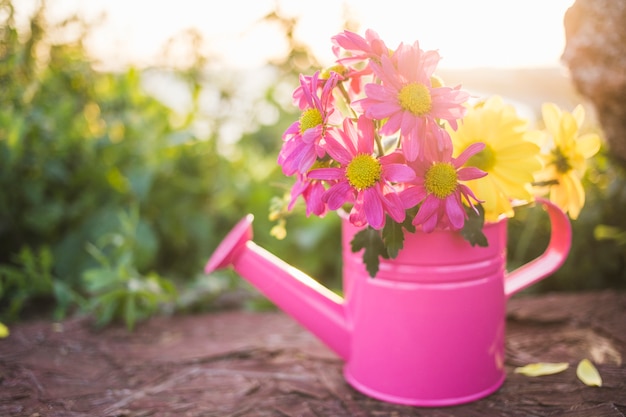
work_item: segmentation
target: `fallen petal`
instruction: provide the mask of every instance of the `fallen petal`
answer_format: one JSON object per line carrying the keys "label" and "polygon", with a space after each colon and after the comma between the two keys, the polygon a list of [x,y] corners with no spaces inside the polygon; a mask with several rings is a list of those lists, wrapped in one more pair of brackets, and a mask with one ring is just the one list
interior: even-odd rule
{"label": "fallen petal", "polygon": [[515,369],[515,373],[523,374],[523,375],[532,377],[539,376],[556,374],[565,371],[569,367],[569,363],[563,362],[561,363],[535,363],[526,365]]}
{"label": "fallen petal", "polygon": [[8,337],[10,333],[9,330],[7,326],[0,322],[0,338],[4,338]]}
{"label": "fallen petal", "polygon": [[587,359],[583,359],[578,364],[576,373],[578,378],[584,383],[589,386],[595,386],[602,387],[602,380],[600,375],[597,369],[592,362]]}

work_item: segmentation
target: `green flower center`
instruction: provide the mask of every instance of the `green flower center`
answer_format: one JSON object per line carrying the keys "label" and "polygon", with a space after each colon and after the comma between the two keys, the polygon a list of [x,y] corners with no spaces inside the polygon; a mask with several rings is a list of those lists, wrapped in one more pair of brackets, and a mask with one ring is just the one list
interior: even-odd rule
{"label": "green flower center", "polygon": [[486,172],[488,172],[495,166],[496,162],[496,158],[495,153],[493,149],[490,145],[486,144],[485,148],[479,152],[470,157],[466,165],[475,167],[480,169]]}
{"label": "green flower center", "polygon": [[315,127],[323,123],[323,118],[320,112],[314,108],[305,110],[300,117],[300,133],[304,133],[308,129]]}
{"label": "green flower center", "polygon": [[559,147],[558,147],[551,151],[553,157],[552,164],[554,164],[558,173],[564,174],[568,172],[573,168],[568,158],[563,153]]}
{"label": "green flower center", "polygon": [[403,109],[410,112],[416,116],[422,116],[430,112],[432,105],[432,100],[429,89],[425,85],[417,83],[410,83],[403,87],[399,92],[397,97],[400,105]]}
{"label": "green flower center", "polygon": [[425,187],[428,192],[435,195],[437,198],[442,199],[450,195],[456,190],[458,181],[457,171],[451,163],[436,163],[427,170],[425,177]]}
{"label": "green flower center", "polygon": [[371,187],[378,182],[381,176],[382,170],[381,164],[376,158],[371,155],[365,154],[360,154],[353,158],[346,168],[346,176],[350,184],[359,191]]}

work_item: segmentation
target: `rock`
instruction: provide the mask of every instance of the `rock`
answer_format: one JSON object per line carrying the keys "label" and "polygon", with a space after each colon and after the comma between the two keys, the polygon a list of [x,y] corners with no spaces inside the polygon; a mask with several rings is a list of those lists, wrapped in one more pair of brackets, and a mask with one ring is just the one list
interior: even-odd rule
{"label": "rock", "polygon": [[566,43],[561,59],[569,69],[575,87],[580,94],[592,104],[604,133],[610,154],[626,167],[626,23],[626,0],[576,0],[564,15],[564,23]]}

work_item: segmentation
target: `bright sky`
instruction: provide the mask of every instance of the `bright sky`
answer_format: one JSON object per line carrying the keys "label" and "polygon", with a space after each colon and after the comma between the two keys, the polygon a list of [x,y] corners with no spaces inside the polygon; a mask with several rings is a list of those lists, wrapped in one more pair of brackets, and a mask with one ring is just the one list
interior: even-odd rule
{"label": "bright sky", "polygon": [[[443,58],[440,68],[505,67],[528,67],[560,65],[559,61],[564,45],[563,15],[574,0],[347,0],[317,0],[313,2],[293,0],[179,0],[166,2],[146,0],[47,0],[48,10],[52,19],[60,19],[75,11],[92,20],[105,11],[107,18],[93,34],[88,45],[95,56],[112,66],[128,64],[147,65],[156,61],[168,39],[187,28],[195,27],[203,33],[211,52],[226,59],[228,63],[237,67],[254,67],[262,64],[268,57],[284,55],[285,43],[277,29],[258,21],[277,6],[283,15],[300,17],[297,37],[311,47],[322,61],[329,64],[332,59],[330,37],[341,31],[346,15],[360,25],[360,34],[367,28],[374,29],[392,49],[401,41],[409,43],[418,40],[423,49],[438,49]],[[19,0],[16,7],[24,17],[38,0]]]}

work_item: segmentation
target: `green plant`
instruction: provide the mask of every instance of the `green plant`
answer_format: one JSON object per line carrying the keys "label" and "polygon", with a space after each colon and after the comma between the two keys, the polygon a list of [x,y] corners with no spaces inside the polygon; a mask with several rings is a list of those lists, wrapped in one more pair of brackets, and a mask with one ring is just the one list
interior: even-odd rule
{"label": "green plant", "polygon": [[[113,281],[125,282],[132,276],[148,277],[141,283],[158,282],[160,288],[169,288],[174,280],[185,280],[187,271],[198,268],[212,243],[212,225],[222,223],[219,216],[212,216],[209,198],[214,190],[215,178],[212,174],[222,159],[214,154],[207,158],[213,146],[212,140],[198,141],[190,131],[188,122],[163,103],[146,93],[142,85],[142,73],[132,68],[120,73],[96,71],[81,42],[84,34],[69,42],[53,43],[51,33],[62,28],[47,26],[42,6],[32,18],[29,33],[19,35],[13,20],[13,7],[9,1],[1,1],[2,23],[0,54],[0,84],[3,88],[0,100],[0,261],[3,270],[0,315],[13,321],[33,299],[52,299],[57,318],[83,306],[79,295],[99,297],[99,302],[87,304],[95,314],[112,311],[117,318],[121,310],[105,306],[104,288],[111,288],[106,276],[92,271],[105,269],[102,258],[95,259],[87,248],[94,242],[106,246],[105,256],[111,256],[106,267],[120,275]],[[120,214],[133,209],[138,213],[136,236],[126,233],[123,248],[133,251],[124,258],[110,250],[114,243],[102,241],[102,236],[111,236],[119,231]],[[169,274],[170,279],[154,278],[153,270]],[[100,276],[105,282],[99,287],[94,276]],[[83,280],[83,274],[89,270],[92,280]],[[132,311],[128,310],[127,323],[133,322]],[[107,322],[111,317],[106,316],[98,321]],[[180,219],[188,219],[188,223],[181,225]]]}
{"label": "green plant", "polygon": [[8,305],[4,314],[11,320],[17,317],[29,302],[35,302],[40,301],[50,294],[54,295],[57,303],[54,309],[54,317],[61,318],[65,309],[72,304],[81,304],[83,300],[80,296],[63,282],[56,279],[52,272],[53,258],[49,248],[43,245],[36,253],[30,247],[23,247],[13,258],[13,265],[8,264],[0,265],[0,299],[8,299]]}
{"label": "green plant", "polygon": [[[202,274],[203,265],[226,232],[248,211],[256,215],[256,229],[270,229],[267,203],[274,193],[279,172],[275,168],[276,139],[284,127],[284,122],[261,126],[254,113],[244,113],[238,105],[243,99],[274,108],[283,115],[271,85],[264,95],[251,101],[234,87],[237,75],[231,80],[206,69],[206,59],[198,53],[187,68],[124,69],[116,72],[100,71],[86,53],[83,41],[91,26],[74,18],[56,27],[45,22],[44,4],[31,18],[29,31],[17,33],[11,1],[0,0],[0,87],[0,265],[3,271],[0,296],[0,318],[9,321],[19,319],[28,307],[42,311],[54,308],[57,319],[76,311],[88,311],[101,324],[120,319],[131,325],[165,306],[180,312],[212,309],[220,293],[240,287],[240,280],[231,274],[208,276]],[[294,261],[303,251],[329,250],[319,226],[302,224],[302,241],[295,245],[262,238],[260,243]],[[189,97],[189,107],[175,110],[146,91],[146,80],[155,74]],[[245,123],[245,133],[235,146],[222,142],[219,132],[226,123]],[[199,104],[206,94],[219,97],[219,112],[210,112]],[[79,29],[77,38],[55,43],[56,31],[68,32],[66,24]],[[27,251],[36,268],[25,265],[20,251]],[[319,263],[312,257],[308,261],[314,274]],[[121,226],[126,222],[134,225],[132,231]],[[40,284],[30,285],[35,278]]]}
{"label": "green plant", "polygon": [[[137,322],[154,314],[163,306],[174,301],[177,293],[173,283],[154,272],[143,274],[138,271],[151,255],[145,253],[145,246],[138,246],[141,235],[150,232],[145,223],[141,221],[136,205],[129,213],[119,213],[119,230],[101,235],[96,244],[88,244],[88,251],[98,262],[100,266],[86,270],[83,274],[84,287],[90,296],[87,306],[88,312],[95,316],[97,325],[107,325],[114,317],[121,317],[131,331]],[[143,238],[154,242],[154,237]]]}

